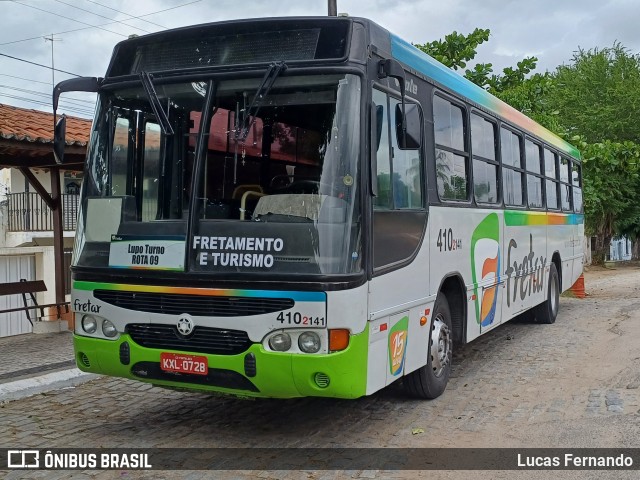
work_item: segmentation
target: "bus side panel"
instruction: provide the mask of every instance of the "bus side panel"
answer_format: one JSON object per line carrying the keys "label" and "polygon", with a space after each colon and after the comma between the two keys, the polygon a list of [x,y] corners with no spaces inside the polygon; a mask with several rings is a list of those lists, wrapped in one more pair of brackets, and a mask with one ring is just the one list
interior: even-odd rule
{"label": "bus side panel", "polygon": [[574,255],[573,278],[570,286],[574,284],[583,273],[584,255],[584,217],[580,216],[577,220],[577,233],[576,237],[574,241]]}
{"label": "bus side panel", "polygon": [[[560,255],[561,263],[561,271],[559,273],[561,277],[561,291],[564,291],[571,287],[573,275],[573,263],[574,254],[573,239],[575,238],[576,226],[567,224],[570,215],[564,215],[552,214],[554,218],[561,219],[555,221],[562,224],[556,225],[550,225],[548,236],[548,261],[551,262],[552,256],[556,252]],[[545,278],[545,286],[549,279]],[[547,293],[545,288],[545,298]],[[582,262],[582,257],[579,261]]]}
{"label": "bus side panel", "polygon": [[503,323],[503,303],[506,293],[504,282],[505,278],[503,274],[505,262],[502,252],[505,232],[502,212],[497,212],[489,210],[480,210],[471,239],[471,245],[472,279],[474,283],[474,288],[472,298],[472,309],[469,321],[471,326],[479,324],[481,335]]}
{"label": "bus side panel", "polygon": [[361,334],[367,327],[367,285],[365,284],[354,289],[331,291],[327,292],[327,325],[329,329],[349,329],[351,334]]}
{"label": "bus side panel", "polygon": [[522,312],[542,303],[546,298],[548,278],[548,266],[551,259],[547,251],[548,221],[546,212],[505,211],[504,215],[505,223],[505,237],[503,245],[505,288],[505,296],[503,320],[507,321]]}
{"label": "bus side panel", "polygon": [[[432,294],[437,296],[438,290],[446,279],[453,275],[461,277],[465,287],[466,309],[466,342],[476,338],[482,333],[493,328],[502,322],[502,298],[504,294],[500,272],[504,272],[502,247],[503,239],[502,213],[492,209],[477,209],[458,207],[432,207],[430,211],[431,275]],[[450,298],[449,302],[458,301]]]}
{"label": "bus side panel", "polygon": [[405,374],[425,365],[428,346],[428,326],[420,326],[420,320],[426,310],[432,310],[435,297],[429,297],[429,239],[428,230],[414,259],[402,268],[375,276],[369,283],[369,353],[367,377],[367,394],[373,393]]}

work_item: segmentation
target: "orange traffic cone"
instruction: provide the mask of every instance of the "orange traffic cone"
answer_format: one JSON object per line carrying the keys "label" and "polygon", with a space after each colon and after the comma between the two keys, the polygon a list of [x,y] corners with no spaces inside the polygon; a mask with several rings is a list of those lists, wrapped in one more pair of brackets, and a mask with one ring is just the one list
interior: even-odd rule
{"label": "orange traffic cone", "polygon": [[585,287],[584,280],[584,274],[581,274],[580,276],[574,284],[570,289],[570,291],[573,295],[574,297],[582,299],[586,297]]}

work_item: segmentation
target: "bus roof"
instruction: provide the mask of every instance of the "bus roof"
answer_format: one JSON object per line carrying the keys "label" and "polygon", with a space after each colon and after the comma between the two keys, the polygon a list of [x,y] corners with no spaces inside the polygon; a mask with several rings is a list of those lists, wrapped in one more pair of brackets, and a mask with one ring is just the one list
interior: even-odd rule
{"label": "bus roof", "polygon": [[434,59],[411,44],[393,34],[390,33],[392,55],[396,59],[418,72],[428,77],[448,89],[470,100],[487,111],[493,113],[548,143],[561,151],[575,158],[581,158],[578,150],[573,146],[522,113]]}

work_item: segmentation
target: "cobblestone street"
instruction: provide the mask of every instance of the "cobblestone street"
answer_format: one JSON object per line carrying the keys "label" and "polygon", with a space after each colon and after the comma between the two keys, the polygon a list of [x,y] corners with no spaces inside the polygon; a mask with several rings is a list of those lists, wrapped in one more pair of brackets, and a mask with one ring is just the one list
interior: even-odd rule
{"label": "cobblestone street", "polygon": [[[0,405],[0,441],[4,448],[105,447],[504,447],[638,447],[640,438],[640,267],[628,266],[614,270],[594,269],[586,274],[588,297],[583,300],[563,297],[557,323],[550,325],[510,322],[456,351],[452,378],[444,395],[432,402],[408,399],[398,384],[372,396],[353,401],[317,399],[283,400],[248,400],[165,390],[126,380],[103,377],[75,387]],[[306,478],[310,479],[355,478],[470,478],[462,472],[404,472],[344,471],[286,472],[166,472],[165,478]],[[30,472],[34,478],[155,478],[163,472],[130,473],[96,472]],[[479,478],[549,478],[549,472],[477,472]],[[634,478],[618,472],[562,472],[563,478]],[[4,478],[24,478],[24,472],[13,471]]]}

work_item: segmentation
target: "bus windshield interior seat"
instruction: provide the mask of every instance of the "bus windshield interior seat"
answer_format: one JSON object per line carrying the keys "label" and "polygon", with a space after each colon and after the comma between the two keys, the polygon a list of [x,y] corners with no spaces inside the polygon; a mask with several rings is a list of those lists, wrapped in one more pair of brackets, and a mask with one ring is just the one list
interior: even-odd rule
{"label": "bus windshield interior seat", "polygon": [[346,215],[346,202],[341,199],[324,195],[310,194],[278,194],[274,195],[262,196],[255,207],[253,218],[259,221],[312,221],[316,223],[344,223]]}

